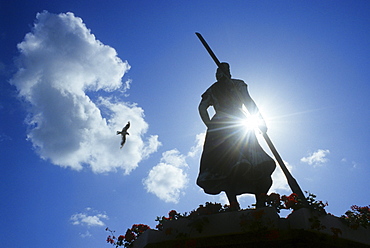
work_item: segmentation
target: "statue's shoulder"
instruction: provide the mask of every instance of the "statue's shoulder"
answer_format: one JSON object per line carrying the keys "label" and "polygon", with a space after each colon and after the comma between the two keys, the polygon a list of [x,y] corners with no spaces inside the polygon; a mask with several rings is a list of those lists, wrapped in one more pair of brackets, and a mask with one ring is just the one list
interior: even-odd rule
{"label": "statue's shoulder", "polygon": [[203,98],[205,98],[211,95],[212,95],[212,91],[216,88],[217,88],[217,82],[213,83],[201,96]]}
{"label": "statue's shoulder", "polygon": [[[211,92],[215,90],[221,90],[225,89],[225,83],[217,81],[218,82],[213,83],[207,90],[207,91]],[[239,79],[231,79],[236,87],[239,88],[247,87],[247,85],[243,80]]]}
{"label": "statue's shoulder", "polygon": [[221,83],[217,81],[213,83],[209,88],[209,89],[214,88],[220,85]]}
{"label": "statue's shoulder", "polygon": [[209,93],[218,88],[219,88],[220,84],[220,82],[214,82],[206,91],[205,93],[209,92]]}
{"label": "statue's shoulder", "polygon": [[233,82],[238,85],[247,85],[243,80],[239,79],[232,79]]}

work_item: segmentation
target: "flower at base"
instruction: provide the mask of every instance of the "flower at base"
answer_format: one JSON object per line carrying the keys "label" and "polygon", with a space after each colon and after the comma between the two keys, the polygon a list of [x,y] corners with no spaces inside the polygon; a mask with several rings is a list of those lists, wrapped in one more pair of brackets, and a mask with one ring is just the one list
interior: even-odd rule
{"label": "flower at base", "polygon": [[293,208],[294,211],[294,208],[298,202],[298,195],[294,193],[290,194],[292,195],[286,196],[282,196],[282,199],[285,205],[285,207],[286,209]]}
{"label": "flower at base", "polygon": [[341,219],[351,228],[356,230],[357,229],[361,226],[365,228],[366,228],[370,227],[370,205],[362,207],[356,206],[358,205],[353,205],[352,207],[351,205],[351,210],[349,210],[345,213],[346,214],[341,216]]}
{"label": "flower at base", "polygon": [[125,241],[130,242],[132,242],[134,239],[135,241],[136,235],[129,229],[127,229],[125,236]]}
{"label": "flower at base", "polygon": [[115,242],[114,239],[112,239],[110,235],[107,237],[107,238],[106,242],[112,244]]}
{"label": "flower at base", "polygon": [[174,210],[172,210],[167,214],[169,215],[169,219],[175,219],[175,218],[177,214],[178,213]]}
{"label": "flower at base", "polygon": [[151,228],[147,225],[141,224],[134,224],[131,229],[131,231],[137,234],[138,235]]}

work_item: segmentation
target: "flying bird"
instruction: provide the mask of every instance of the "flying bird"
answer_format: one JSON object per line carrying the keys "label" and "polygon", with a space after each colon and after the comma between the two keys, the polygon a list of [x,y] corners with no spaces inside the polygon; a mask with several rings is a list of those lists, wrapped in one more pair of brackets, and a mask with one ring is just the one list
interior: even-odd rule
{"label": "flying bird", "polygon": [[130,121],[128,121],[128,122],[124,128],[123,127],[122,131],[117,131],[117,135],[121,134],[122,137],[121,146],[120,148],[122,148],[126,140],[126,135],[128,135],[130,134],[126,131],[129,129],[130,125]]}

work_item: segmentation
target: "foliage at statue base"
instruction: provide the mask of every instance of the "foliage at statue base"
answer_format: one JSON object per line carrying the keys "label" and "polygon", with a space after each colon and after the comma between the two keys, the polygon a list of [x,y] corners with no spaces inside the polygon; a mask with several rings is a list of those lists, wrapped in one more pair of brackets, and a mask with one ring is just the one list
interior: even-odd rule
{"label": "foliage at statue base", "polygon": [[[177,242],[183,247],[207,247],[207,242],[224,237],[233,236],[235,240],[243,240],[239,242],[272,242],[269,246],[276,244],[283,240],[292,239],[297,230],[307,232],[325,235],[334,239],[345,239],[370,245],[370,212],[369,207],[352,206],[352,211],[348,211],[340,218],[326,213],[325,208],[328,204],[315,200],[316,195],[308,194],[307,198],[308,206],[303,204],[294,193],[289,196],[283,196],[273,193],[266,196],[266,207],[257,209],[247,209],[236,211],[232,207],[215,203],[207,203],[188,213],[181,214],[172,209],[167,216],[157,217],[158,224],[155,230],[144,224],[134,225],[124,235],[115,236],[113,230],[105,229],[111,233],[106,241],[116,247],[122,246],[135,248],[152,247],[165,247],[166,243]],[[279,213],[281,209],[289,209],[293,211],[285,218],[280,218]]]}

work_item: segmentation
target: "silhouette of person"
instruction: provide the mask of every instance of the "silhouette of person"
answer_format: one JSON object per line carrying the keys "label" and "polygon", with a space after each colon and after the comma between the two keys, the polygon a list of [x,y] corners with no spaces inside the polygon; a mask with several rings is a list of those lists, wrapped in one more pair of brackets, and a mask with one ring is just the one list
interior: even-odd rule
{"label": "silhouette of person", "polygon": [[[207,130],[201,158],[199,174],[197,180],[197,185],[204,189],[205,193],[214,195],[218,194],[222,191],[226,192],[231,208],[235,210],[241,209],[237,200],[237,195],[248,193],[255,194],[256,198],[256,208],[263,207],[265,204],[264,196],[268,191],[272,184],[272,180],[271,175],[275,169],[276,165],[273,159],[262,149],[257,140],[254,129],[247,129],[243,123],[249,118],[242,112],[243,103],[251,115],[256,115],[263,121],[259,129],[263,132],[267,132],[267,127],[255,103],[250,96],[248,92],[247,85],[241,80],[231,78],[229,63],[220,63],[224,70],[217,69],[216,74],[217,81],[202,94],[202,99],[199,105],[199,113],[203,122],[207,125]],[[212,118],[209,117],[208,108],[212,105],[216,113]]]}

